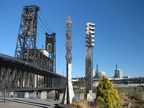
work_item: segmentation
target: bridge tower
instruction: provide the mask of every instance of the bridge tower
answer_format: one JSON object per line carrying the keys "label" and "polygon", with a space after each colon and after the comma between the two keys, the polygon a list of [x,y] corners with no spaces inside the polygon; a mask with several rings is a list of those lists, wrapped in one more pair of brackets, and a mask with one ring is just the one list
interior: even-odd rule
{"label": "bridge tower", "polygon": [[38,7],[35,5],[31,5],[29,6],[25,6],[23,7],[23,11],[21,16],[21,20],[19,28],[18,36],[17,41],[15,52],[15,55],[14,56],[21,59],[34,64],[36,56],[36,43],[37,27],[38,15],[39,7]]}
{"label": "bridge tower", "polygon": [[52,34],[45,33],[46,37],[45,49],[49,54],[48,58],[49,56],[49,60],[47,61],[49,61],[48,66],[49,64],[49,69],[50,71],[55,73],[56,71],[56,33],[52,33]]}

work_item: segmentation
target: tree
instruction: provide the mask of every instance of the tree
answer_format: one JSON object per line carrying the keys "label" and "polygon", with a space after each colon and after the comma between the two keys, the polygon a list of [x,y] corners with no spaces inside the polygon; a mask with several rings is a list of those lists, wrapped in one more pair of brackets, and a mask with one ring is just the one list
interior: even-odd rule
{"label": "tree", "polygon": [[97,88],[97,92],[96,103],[103,107],[104,108],[119,108],[120,106],[120,99],[119,95],[117,91],[114,87],[113,83],[109,81],[109,80],[106,76],[102,76],[102,80],[100,81],[98,86]]}

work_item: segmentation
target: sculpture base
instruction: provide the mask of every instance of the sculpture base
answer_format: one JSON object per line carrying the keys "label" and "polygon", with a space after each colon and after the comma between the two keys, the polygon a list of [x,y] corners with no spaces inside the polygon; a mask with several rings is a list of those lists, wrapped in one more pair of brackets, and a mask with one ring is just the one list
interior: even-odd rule
{"label": "sculpture base", "polygon": [[72,74],[72,67],[71,63],[67,63],[67,84],[65,88],[65,91],[63,99],[63,104],[71,104],[73,102],[75,95],[74,97],[74,93],[72,83],[71,81],[72,77],[71,72]]}
{"label": "sculpture base", "polygon": [[91,102],[95,100],[96,96],[96,94],[91,92],[93,91],[91,90],[89,90],[89,93],[87,95],[87,101]]}

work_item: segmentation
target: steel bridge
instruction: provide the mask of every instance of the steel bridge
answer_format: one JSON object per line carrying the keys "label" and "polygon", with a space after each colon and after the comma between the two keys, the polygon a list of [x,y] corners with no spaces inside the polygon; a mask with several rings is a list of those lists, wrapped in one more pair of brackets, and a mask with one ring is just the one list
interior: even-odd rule
{"label": "steel bridge", "polygon": [[56,90],[64,89],[66,83],[65,83],[66,78],[65,77],[53,72],[49,71],[46,69],[36,66],[31,63],[29,63],[25,61],[21,60],[17,58],[2,54],[0,54],[0,89],[6,88],[10,90],[11,91],[23,91],[46,90]]}
{"label": "steel bridge", "polygon": [[52,32],[54,33],[48,34],[47,31],[44,35],[46,36],[45,41],[45,48],[38,49],[36,45],[38,20],[39,18],[43,25],[44,24],[38,13],[41,9],[37,6],[35,5],[32,5],[28,6],[24,6],[23,8],[18,34],[17,40],[14,57],[9,56],[4,54],[0,54],[0,89],[4,88],[13,91],[24,91],[45,90],[49,90],[64,89],[64,88],[66,84],[66,78],[56,73],[56,33]]}

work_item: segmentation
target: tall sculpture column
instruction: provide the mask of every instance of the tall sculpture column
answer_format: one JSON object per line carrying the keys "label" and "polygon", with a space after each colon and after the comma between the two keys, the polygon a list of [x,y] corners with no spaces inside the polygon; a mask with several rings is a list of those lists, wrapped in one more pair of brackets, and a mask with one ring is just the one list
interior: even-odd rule
{"label": "tall sculpture column", "polygon": [[86,93],[90,93],[88,92],[93,89],[93,54],[94,40],[94,35],[95,31],[94,33],[95,28],[95,24],[91,22],[87,22],[89,23],[86,23],[86,45],[87,49],[86,56],[86,63],[85,61],[86,69]]}
{"label": "tall sculpture column", "polygon": [[71,79],[72,81],[72,62],[71,64],[72,60],[72,56],[71,52],[72,48],[72,44],[71,40],[72,34],[71,27],[72,29],[72,21],[70,17],[68,16],[67,20],[66,21],[66,27],[67,25],[66,34],[66,46],[65,44],[66,48],[66,57],[65,55],[66,59],[66,65],[67,79],[67,85],[66,83],[65,91],[63,99],[63,104],[71,104],[75,96],[74,95],[73,87],[72,84]]}

